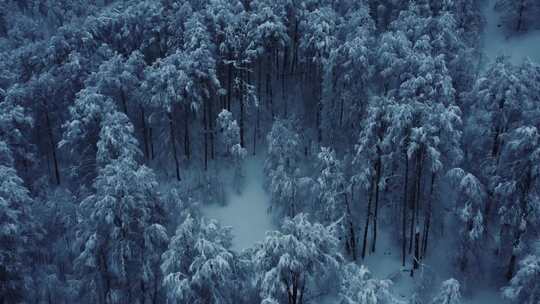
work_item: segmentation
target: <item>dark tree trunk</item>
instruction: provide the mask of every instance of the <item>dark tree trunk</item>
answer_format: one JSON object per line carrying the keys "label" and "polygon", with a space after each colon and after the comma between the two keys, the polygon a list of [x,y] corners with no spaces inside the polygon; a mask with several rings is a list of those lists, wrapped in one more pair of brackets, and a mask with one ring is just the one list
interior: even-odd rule
{"label": "dark tree trunk", "polygon": [[127,117],[128,115],[128,110],[127,103],[125,95],[125,93],[122,89],[120,93],[121,101],[124,113],[125,113]]}
{"label": "dark tree trunk", "polygon": [[142,128],[143,140],[144,150],[145,156],[147,160],[151,158],[150,155],[149,148],[148,135],[148,131],[146,123],[145,111],[143,106],[140,106],[141,116],[141,124]]}
{"label": "dark tree trunk", "polygon": [[207,171],[208,167],[208,125],[207,120],[208,122],[207,115],[208,117],[207,104],[207,100],[208,99],[204,98],[203,103],[203,122],[204,142],[204,171]]}
{"label": "dark tree trunk", "polygon": [[233,74],[232,63],[228,63],[227,66],[227,97],[226,108],[230,113],[231,109],[231,105],[232,89],[232,82]]}
{"label": "dark tree trunk", "polygon": [[242,88],[240,94],[240,144],[243,149],[245,146],[244,136],[245,132],[245,99],[244,101],[245,96],[244,96],[246,92],[244,92],[244,84],[243,82],[247,80],[243,79],[244,76],[242,72],[240,76],[241,78]]}
{"label": "dark tree trunk", "polygon": [[432,211],[432,204],[434,188],[435,178],[436,180],[436,175],[434,172],[432,175],[430,189],[430,198],[427,203],[425,219],[424,220],[424,230],[422,247],[421,252],[421,258],[425,257],[427,252],[427,248],[431,223]]}
{"label": "dark tree trunk", "polygon": [[402,209],[403,207],[402,216],[402,266],[405,266],[406,254],[406,245],[407,241],[406,236],[406,227],[407,209],[409,208],[408,203],[408,162],[408,156],[406,152],[405,153],[405,168],[404,183],[403,204]]}
{"label": "dark tree trunk", "polygon": [[149,133],[150,151],[151,159],[152,161],[155,157],[154,145],[153,138],[153,128],[151,127],[149,127]]}
{"label": "dark tree trunk", "polygon": [[518,14],[518,18],[517,29],[518,32],[522,30],[523,22],[523,14],[526,8],[525,5],[525,0],[521,0],[520,3]]}
{"label": "dark tree trunk", "polygon": [[273,103],[272,80],[271,76],[272,66],[272,61],[270,57],[269,57],[267,61],[266,82],[266,86],[267,104],[270,108],[270,112],[273,121],[274,115],[275,117]]}
{"label": "dark tree trunk", "polygon": [[379,156],[376,162],[375,167],[376,174],[375,179],[375,204],[374,208],[373,225],[373,236],[371,252],[375,252],[376,248],[377,234],[377,225],[378,215],[379,193],[379,186],[381,175],[381,166],[382,168],[381,160],[380,156]]}
{"label": "dark tree trunk", "polygon": [[180,181],[181,180],[180,175],[179,160],[178,160],[176,144],[175,135],[175,131],[172,113],[168,112],[167,114],[169,119],[169,129],[171,145],[173,157],[175,163],[176,175],[178,181]]}
{"label": "dark tree trunk", "polygon": [[[348,199],[346,193],[345,194],[345,199],[347,215],[348,219],[349,231],[349,246],[353,260],[355,261],[357,260],[356,243],[356,239],[354,223],[353,224],[352,216]],[[351,200],[352,202],[352,197]]]}
{"label": "dark tree trunk", "polygon": [[45,115],[47,127],[47,132],[49,140],[51,146],[51,150],[53,159],[55,176],[56,180],[56,184],[59,185],[61,184],[59,168],[58,160],[57,157],[56,146],[53,133],[52,126],[49,115],[49,112],[47,108],[45,110]]}
{"label": "dark tree trunk", "polygon": [[364,259],[366,254],[367,242],[368,232],[369,228],[369,224],[371,216],[371,209],[372,199],[374,191],[374,186],[372,181],[370,186],[368,203],[367,207],[367,211],[365,224],[364,231],[362,248],[362,252],[361,256],[363,260]]}
{"label": "dark tree trunk", "polygon": [[208,108],[208,118],[210,137],[210,149],[211,159],[214,160],[215,156],[215,151],[214,124],[214,120],[213,115],[214,117],[213,107],[213,103],[209,101]]}
{"label": "dark tree trunk", "polygon": [[185,109],[184,124],[184,150],[187,160],[191,160],[191,147],[190,132],[189,127],[190,113],[191,111],[189,105],[186,105],[184,109]]}
{"label": "dark tree trunk", "polygon": [[419,267],[419,259],[420,250],[419,246],[420,238],[420,232],[418,227],[415,227],[415,233],[414,237],[415,247],[413,259],[413,266],[411,270],[411,276],[415,275],[414,274],[414,270],[418,269]]}

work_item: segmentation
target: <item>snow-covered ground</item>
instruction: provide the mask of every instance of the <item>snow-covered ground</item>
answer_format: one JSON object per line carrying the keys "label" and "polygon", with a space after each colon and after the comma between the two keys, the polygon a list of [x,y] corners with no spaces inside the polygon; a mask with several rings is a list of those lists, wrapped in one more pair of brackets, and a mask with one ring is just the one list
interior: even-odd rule
{"label": "snow-covered ground", "polygon": [[527,57],[537,62],[540,62],[540,30],[528,31],[530,32],[509,37],[504,33],[504,29],[500,27],[499,16],[499,12],[495,11],[494,5],[495,7],[496,0],[487,0],[482,10],[486,20],[486,26],[482,41],[486,60],[490,61],[494,59],[499,55],[508,55],[513,63],[520,63]]}
{"label": "snow-covered ground", "polygon": [[233,244],[233,249],[240,251],[250,247],[256,243],[264,240],[266,231],[275,230],[270,214],[267,212],[269,205],[270,197],[263,187],[263,166],[264,162],[262,158],[250,156],[245,160],[243,169],[244,169],[245,178],[241,193],[237,193],[233,188],[232,181],[226,186],[226,204],[223,206],[219,204],[214,204],[208,205],[203,208],[203,214],[207,217],[217,219],[223,226],[232,226],[234,235]]}

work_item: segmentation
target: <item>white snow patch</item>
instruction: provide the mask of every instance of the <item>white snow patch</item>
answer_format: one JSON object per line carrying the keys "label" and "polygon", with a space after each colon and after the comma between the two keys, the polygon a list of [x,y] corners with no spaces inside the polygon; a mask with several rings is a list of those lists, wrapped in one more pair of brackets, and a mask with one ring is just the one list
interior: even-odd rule
{"label": "white snow patch", "polygon": [[515,64],[521,63],[526,57],[536,62],[540,62],[540,30],[531,30],[526,33],[520,34],[515,34],[511,37],[507,37],[502,26],[499,27],[500,23],[499,19],[500,13],[495,10],[495,4],[497,0],[488,0],[482,10],[486,20],[486,25],[483,36],[483,49],[488,61],[493,61],[497,56],[502,55],[510,56],[510,60]]}
{"label": "white snow patch", "polygon": [[240,251],[248,248],[252,246],[256,243],[264,240],[266,232],[272,230],[276,230],[271,217],[267,211],[269,206],[270,199],[269,194],[263,189],[263,166],[264,162],[261,157],[248,157],[243,164],[245,178],[241,193],[237,193],[233,188],[231,178],[226,188],[226,203],[223,207],[219,204],[212,204],[203,207],[203,213],[206,217],[217,219],[223,226],[231,226],[234,234],[233,245],[232,249]]}

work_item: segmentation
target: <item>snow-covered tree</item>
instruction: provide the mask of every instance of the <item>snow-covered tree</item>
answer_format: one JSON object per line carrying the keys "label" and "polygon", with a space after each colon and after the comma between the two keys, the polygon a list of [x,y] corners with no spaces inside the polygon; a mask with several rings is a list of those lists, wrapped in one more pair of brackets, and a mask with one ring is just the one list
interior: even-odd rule
{"label": "snow-covered tree", "polygon": [[433,299],[431,303],[434,304],[458,304],[462,303],[461,298],[460,283],[454,279],[450,279],[443,282],[439,292]]}
{"label": "snow-covered tree", "polygon": [[156,233],[161,241],[166,238],[165,229],[159,226],[163,220],[155,176],[150,168],[138,165],[137,158],[142,154],[136,145],[132,127],[124,113],[112,112],[104,116],[97,144],[98,175],[94,182],[95,193],[88,196],[81,202],[80,209],[81,219],[79,237],[83,250],[77,258],[75,265],[84,284],[80,291],[82,297],[90,302],[111,303],[123,303],[128,300],[151,298],[154,302],[158,296],[154,287],[160,275],[148,272],[156,269],[150,267],[152,256],[159,255],[160,246],[155,246],[149,243]]}
{"label": "snow-covered tree", "polygon": [[485,214],[485,203],[486,197],[485,188],[479,180],[473,175],[459,168],[455,168],[446,173],[450,180],[450,184],[455,188],[456,205],[454,209],[457,217],[460,223],[459,227],[460,231],[459,250],[457,257],[458,264],[461,271],[465,271],[473,265],[478,265],[479,263],[470,263],[471,258],[479,262],[483,251],[480,242],[484,234],[485,228],[484,218]]}
{"label": "snow-covered tree", "polygon": [[380,280],[373,278],[369,270],[363,265],[359,267],[358,265],[351,263],[344,266],[342,272],[340,295],[340,304],[403,304],[404,302],[397,299],[392,293],[390,289],[392,284],[391,280]]}
{"label": "snow-covered tree", "polygon": [[240,145],[240,129],[237,123],[233,118],[232,113],[224,109],[219,114],[217,120],[217,125],[219,128],[220,138],[225,148],[226,154],[232,158],[234,166],[234,183],[237,187],[238,191],[243,177],[242,168],[242,162],[247,155],[247,150]]}
{"label": "snow-covered tree", "polygon": [[298,166],[300,155],[300,136],[291,128],[293,128],[289,121],[281,120],[277,120],[273,123],[271,131],[267,134],[268,152],[264,168],[268,178],[266,182],[272,196],[272,203],[275,209],[293,218],[299,212],[300,202],[297,201],[298,183],[298,178],[300,178],[300,174]]}
{"label": "snow-covered tree", "polygon": [[235,278],[235,257],[229,250],[232,238],[229,228],[219,226],[216,221],[208,221],[204,219],[196,219],[189,216],[178,227],[175,234],[171,239],[167,251],[163,253],[161,268],[164,274],[164,279],[163,283],[169,300],[174,302],[207,303],[234,303],[235,298],[240,293]]}
{"label": "snow-covered tree", "polygon": [[32,283],[31,269],[30,265],[35,263],[33,253],[37,252],[36,241],[39,236],[35,220],[30,213],[33,202],[28,190],[24,185],[23,180],[18,176],[16,171],[13,167],[13,157],[5,142],[0,141],[0,275],[0,302],[9,303],[24,302],[28,297]]}
{"label": "snow-covered tree", "polygon": [[524,258],[519,264],[519,269],[511,280],[509,286],[503,288],[502,291],[503,295],[514,303],[529,304],[538,303],[540,300],[540,258],[535,255],[531,255]]}
{"label": "snow-covered tree", "polygon": [[296,304],[303,303],[311,294],[320,292],[324,287],[331,288],[333,284],[328,284],[337,274],[342,257],[337,252],[338,241],[329,228],[317,223],[310,223],[305,214],[300,214],[292,219],[285,219],[281,231],[268,232],[267,236],[264,242],[256,247],[253,254],[253,259],[257,275],[257,286],[261,298],[269,303],[283,303]]}

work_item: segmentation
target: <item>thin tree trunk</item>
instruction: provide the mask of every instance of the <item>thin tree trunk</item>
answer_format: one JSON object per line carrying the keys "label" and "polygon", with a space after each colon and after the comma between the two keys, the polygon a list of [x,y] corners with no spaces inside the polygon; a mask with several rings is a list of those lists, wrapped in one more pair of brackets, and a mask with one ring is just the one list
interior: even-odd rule
{"label": "thin tree trunk", "polygon": [[150,159],[149,147],[148,138],[148,132],[146,122],[145,111],[143,106],[141,104],[140,108],[141,114],[141,121],[143,137],[144,150],[145,156],[147,160]]}
{"label": "thin tree trunk", "polygon": [[204,171],[207,171],[208,167],[208,125],[207,120],[208,122],[207,115],[208,117],[207,108],[207,98],[204,98],[203,103],[203,122],[204,142]]}
{"label": "thin tree trunk", "polygon": [[53,132],[51,123],[49,115],[48,109],[45,109],[45,115],[47,127],[47,131],[51,147],[51,150],[53,159],[55,176],[57,185],[61,184],[59,168],[56,150],[56,144],[55,144]]}
{"label": "thin tree trunk", "polygon": [[155,156],[154,146],[153,137],[153,128],[151,127],[149,127],[149,136],[150,148],[151,160],[154,160]]}
{"label": "thin tree trunk", "polygon": [[517,29],[518,32],[522,30],[523,22],[523,14],[526,8],[525,5],[525,0],[521,0],[518,14],[518,18]]}
{"label": "thin tree trunk", "polygon": [[381,160],[380,155],[377,160],[376,165],[375,172],[376,170],[375,185],[375,204],[374,208],[373,225],[373,236],[371,252],[375,252],[376,248],[377,234],[377,226],[378,214],[379,192],[379,186],[381,174]]}
{"label": "thin tree trunk", "polygon": [[363,260],[365,257],[367,245],[367,240],[369,225],[370,220],[371,216],[371,208],[372,200],[374,189],[373,180],[370,186],[370,192],[368,202],[366,218],[364,230],[363,242],[362,249],[362,254],[361,256]]}
{"label": "thin tree trunk", "polygon": [[214,130],[214,123],[213,114],[214,116],[213,108],[213,104],[211,100],[208,105],[208,118],[210,137],[210,149],[211,159],[214,160],[215,156],[215,145]]}
{"label": "thin tree trunk", "polygon": [[406,227],[407,209],[409,208],[408,203],[408,162],[408,156],[406,152],[405,153],[405,165],[404,188],[403,199],[402,230],[402,266],[405,266],[406,254],[406,245],[407,241],[406,236]]}
{"label": "thin tree trunk", "polygon": [[[349,229],[349,245],[353,259],[355,262],[357,260],[356,243],[356,237],[355,233],[354,224],[352,220],[352,216],[349,203],[346,192],[345,195],[345,200],[348,219]],[[352,202],[352,197],[351,200]]]}
{"label": "thin tree trunk", "polygon": [[415,228],[414,242],[415,240],[415,247],[413,259],[413,266],[411,270],[411,278],[414,274],[414,270],[418,269],[419,267],[419,251],[420,233],[419,228],[417,225]]}
{"label": "thin tree trunk", "polygon": [[175,163],[176,175],[178,181],[180,181],[181,180],[180,175],[179,160],[178,160],[176,144],[175,137],[175,132],[172,114],[173,113],[169,112],[167,113],[169,120],[169,124],[170,138],[173,157]]}
{"label": "thin tree trunk", "polygon": [[227,66],[227,74],[228,72],[227,79],[228,77],[227,86],[227,97],[226,108],[230,113],[231,109],[231,105],[232,87],[232,80],[233,76],[232,63],[228,63]]}
{"label": "thin tree trunk", "polygon": [[127,117],[128,114],[127,102],[126,99],[125,94],[123,90],[121,90],[121,101],[124,113],[125,113]]}
{"label": "thin tree trunk", "polygon": [[244,119],[245,113],[245,105],[244,94],[245,96],[244,87],[244,81],[247,81],[244,78],[243,72],[241,72],[240,75],[241,79],[240,82],[242,83],[241,87],[240,98],[240,144],[243,149],[245,146],[244,136],[245,132],[245,121],[244,123],[245,117]]}
{"label": "thin tree trunk", "polygon": [[421,254],[421,258],[425,257],[427,252],[427,248],[431,223],[432,211],[432,204],[434,188],[435,178],[436,180],[436,174],[434,173],[433,172],[431,180],[430,193],[430,198],[427,204],[426,211],[426,215],[424,223],[424,230],[422,247]]}
{"label": "thin tree trunk", "polygon": [[187,160],[191,160],[191,147],[190,132],[189,127],[190,111],[189,104],[185,106],[184,127],[184,150]]}

